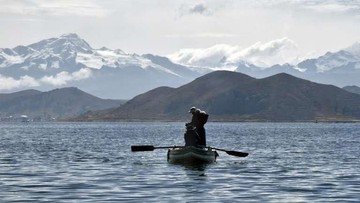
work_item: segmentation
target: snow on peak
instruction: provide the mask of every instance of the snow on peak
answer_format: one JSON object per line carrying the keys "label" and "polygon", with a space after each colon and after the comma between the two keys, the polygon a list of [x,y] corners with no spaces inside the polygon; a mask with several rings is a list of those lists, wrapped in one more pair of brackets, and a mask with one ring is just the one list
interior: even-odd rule
{"label": "snow on peak", "polygon": [[61,35],[60,38],[64,38],[75,39],[80,39],[80,37],[75,33],[68,33]]}
{"label": "snow on peak", "polygon": [[[159,65],[144,57],[134,54],[129,54],[119,49],[112,50],[105,47],[98,49],[94,49],[84,40],[74,33],[70,33],[68,34],[64,34],[59,37],[46,39],[32,44],[28,46],[18,46],[13,49],[0,49],[0,68],[5,67],[10,67],[14,65],[19,68],[13,71],[18,73],[18,75],[25,70],[30,75],[32,71],[38,78],[39,74],[35,72],[42,72],[45,74],[50,71],[55,72],[60,72],[64,70],[72,72],[78,71],[79,67],[83,67],[93,69],[100,69],[104,67],[120,68],[134,66],[140,67],[144,69],[152,68],[164,72],[176,74],[166,68]],[[56,81],[56,77],[52,79],[50,75],[47,81]]]}
{"label": "snow on peak", "polygon": [[158,65],[151,62],[150,60],[138,55],[131,54],[127,54],[119,49],[113,50],[101,48],[102,49],[94,49],[92,53],[77,53],[76,62],[84,65],[90,68],[96,69],[100,69],[106,66],[106,67],[119,68],[127,66],[138,66],[144,69],[151,67],[165,71],[164,69]]}
{"label": "snow on peak", "polygon": [[43,52],[47,49],[47,52],[53,52],[57,53],[61,52],[61,50],[65,48],[69,51],[88,52],[90,52],[92,48],[90,46],[86,41],[82,39],[76,34],[66,34],[62,35],[58,38],[54,38],[46,39],[28,46],[29,47],[35,50]]}
{"label": "snow on peak", "polygon": [[347,48],[345,49],[344,50],[349,52],[355,55],[360,59],[360,42],[357,42]]}
{"label": "snow on peak", "polygon": [[328,52],[324,55],[319,57],[316,62],[317,71],[320,72],[325,72],[330,70],[334,68],[344,66],[352,62],[358,62],[360,58],[360,54],[359,57],[355,56],[355,55],[348,51],[341,50],[339,51],[334,53],[330,52]]}
{"label": "snow on peak", "polygon": [[64,35],[63,35],[58,39],[51,44],[50,46],[56,45],[55,46],[59,45],[66,46],[67,46],[71,49],[73,49],[80,52],[91,52],[92,48],[91,47],[86,41],[82,39],[76,34],[66,34]]}

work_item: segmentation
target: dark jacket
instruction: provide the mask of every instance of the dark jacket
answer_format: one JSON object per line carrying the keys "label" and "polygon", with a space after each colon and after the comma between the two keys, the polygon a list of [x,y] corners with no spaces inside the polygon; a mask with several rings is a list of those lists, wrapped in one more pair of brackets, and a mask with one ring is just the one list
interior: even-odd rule
{"label": "dark jacket", "polygon": [[206,134],[204,126],[206,123],[208,119],[208,114],[205,114],[207,113],[203,111],[200,111],[193,113],[192,121],[189,123],[193,126],[196,127],[196,130],[199,137],[198,145],[206,146]]}

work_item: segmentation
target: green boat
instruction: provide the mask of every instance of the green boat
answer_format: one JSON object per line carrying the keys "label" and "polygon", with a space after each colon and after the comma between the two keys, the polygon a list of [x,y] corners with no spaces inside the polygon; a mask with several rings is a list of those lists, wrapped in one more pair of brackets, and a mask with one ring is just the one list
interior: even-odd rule
{"label": "green boat", "polygon": [[217,157],[219,156],[217,152],[210,147],[201,148],[192,146],[189,146],[185,147],[177,147],[171,148],[168,150],[167,157],[168,162],[174,164],[186,164],[193,165],[208,164],[213,163],[215,162]]}
{"label": "green boat", "polygon": [[234,151],[217,148],[211,147],[186,146],[168,146],[156,147],[152,145],[135,145],[131,147],[131,151],[134,152],[149,151],[153,151],[156,149],[168,149],[167,157],[167,161],[174,164],[195,165],[201,165],[208,164],[216,162],[217,157],[219,156],[216,150],[225,152],[229,155],[240,157],[245,157],[249,154],[245,152]]}

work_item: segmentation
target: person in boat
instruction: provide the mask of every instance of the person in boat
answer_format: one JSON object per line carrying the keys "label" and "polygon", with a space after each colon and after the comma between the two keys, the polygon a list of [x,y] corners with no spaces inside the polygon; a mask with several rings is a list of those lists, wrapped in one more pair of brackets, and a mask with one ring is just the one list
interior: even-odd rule
{"label": "person in boat", "polygon": [[196,127],[195,127],[188,123],[187,125],[186,123],[186,131],[184,135],[185,142],[185,146],[195,146],[199,145],[200,138],[196,130]]}
{"label": "person in boat", "polygon": [[[198,137],[193,139],[198,139],[197,141],[197,145],[204,146],[206,146],[206,134],[204,126],[206,123],[208,119],[208,114],[204,111],[200,111],[202,110],[195,108],[197,107],[192,107],[189,112],[190,113],[192,113],[192,118],[191,122],[186,124],[186,126],[193,126],[196,128],[196,132],[198,135]],[[186,143],[186,140],[185,141]]]}

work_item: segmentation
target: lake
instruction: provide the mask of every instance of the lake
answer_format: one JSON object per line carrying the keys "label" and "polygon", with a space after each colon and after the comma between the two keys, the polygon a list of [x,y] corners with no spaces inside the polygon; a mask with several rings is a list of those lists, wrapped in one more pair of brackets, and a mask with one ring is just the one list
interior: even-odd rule
{"label": "lake", "polygon": [[202,167],[194,168],[166,163],[166,149],[157,149],[151,152],[131,152],[129,146],[147,144],[158,146],[183,145],[184,123],[163,122],[143,123],[121,123],[0,123],[0,202],[137,202],[141,201],[150,202],[360,202],[360,124],[356,123],[207,123],[206,128],[208,145],[222,149],[248,152],[249,156],[245,158],[234,157],[219,151],[219,156],[216,163]]}

